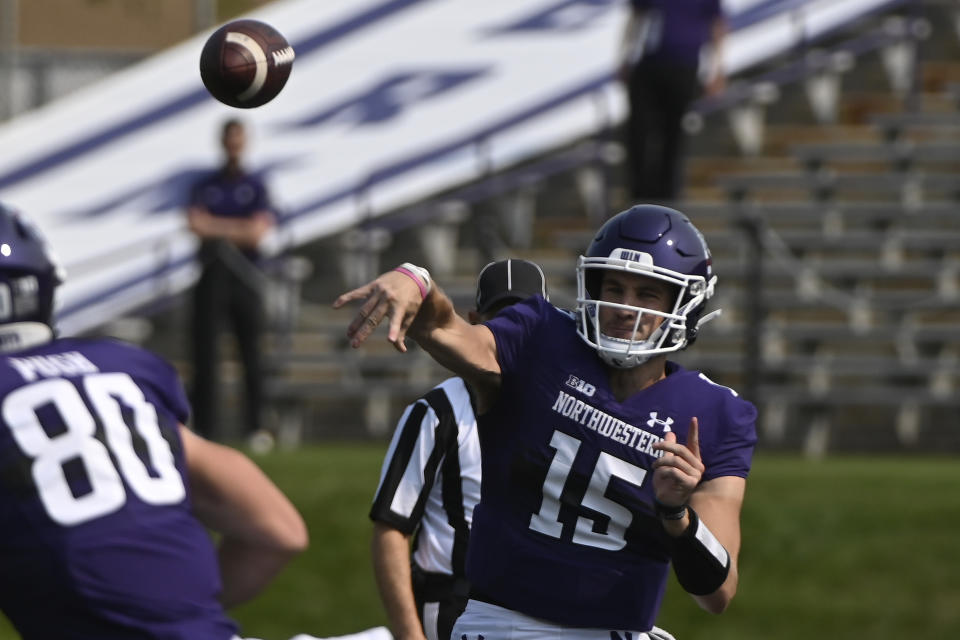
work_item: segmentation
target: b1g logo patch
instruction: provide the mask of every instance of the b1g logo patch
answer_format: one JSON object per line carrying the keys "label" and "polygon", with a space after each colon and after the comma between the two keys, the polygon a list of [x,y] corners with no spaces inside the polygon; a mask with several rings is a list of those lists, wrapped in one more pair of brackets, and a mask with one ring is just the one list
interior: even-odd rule
{"label": "b1g logo patch", "polygon": [[567,386],[580,392],[589,397],[593,396],[596,390],[595,386],[586,382],[571,374],[566,381]]}

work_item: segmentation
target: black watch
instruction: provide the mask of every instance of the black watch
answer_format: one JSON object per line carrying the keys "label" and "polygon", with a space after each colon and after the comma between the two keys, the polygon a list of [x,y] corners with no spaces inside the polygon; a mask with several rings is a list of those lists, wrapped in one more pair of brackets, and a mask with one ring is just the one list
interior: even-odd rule
{"label": "black watch", "polygon": [[682,520],[687,511],[688,507],[686,503],[676,506],[664,504],[654,498],[654,507],[656,515],[663,520]]}

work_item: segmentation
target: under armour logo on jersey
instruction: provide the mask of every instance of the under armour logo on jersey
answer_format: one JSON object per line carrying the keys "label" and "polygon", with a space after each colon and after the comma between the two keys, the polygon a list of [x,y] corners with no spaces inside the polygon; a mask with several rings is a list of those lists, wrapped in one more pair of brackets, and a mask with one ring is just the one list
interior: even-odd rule
{"label": "under armour logo on jersey", "polygon": [[[484,636],[482,634],[478,634],[476,638],[476,640],[485,640]],[[467,634],[462,634],[461,636],[461,640],[470,640],[470,638],[468,638]]]}
{"label": "under armour logo on jersey", "polygon": [[658,412],[650,412],[650,419],[646,422],[647,426],[652,428],[658,425],[662,427],[665,432],[669,432],[673,429],[670,428],[674,421],[670,416],[663,420],[658,419]]}
{"label": "under armour logo on jersey", "polygon": [[566,385],[580,392],[589,397],[593,396],[596,390],[595,386],[584,381],[573,375],[569,375]]}

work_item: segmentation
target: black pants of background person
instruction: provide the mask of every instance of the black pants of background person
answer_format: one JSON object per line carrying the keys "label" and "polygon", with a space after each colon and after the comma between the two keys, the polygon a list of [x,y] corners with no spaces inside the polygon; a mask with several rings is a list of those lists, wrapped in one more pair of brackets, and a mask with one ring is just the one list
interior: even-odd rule
{"label": "black pants of background person", "polygon": [[[414,598],[419,616],[428,640],[435,638],[445,640],[449,639],[455,622],[465,609],[469,596],[469,583],[463,578],[458,578],[448,575],[424,572],[414,563],[411,568]],[[432,619],[425,619],[427,615],[431,616],[436,613],[435,628]]]}
{"label": "black pants of background person", "polygon": [[626,129],[626,142],[631,193],[636,201],[670,201],[678,198],[682,190],[684,142],[682,119],[698,90],[697,69],[693,67],[672,65],[656,61],[643,60],[632,69],[628,83],[629,114]]}
{"label": "black pants of background person", "polygon": [[263,393],[262,369],[260,344],[264,323],[264,309],[262,295],[256,278],[260,274],[247,258],[231,247],[215,242],[206,242],[201,248],[202,273],[194,292],[192,323],[193,384],[192,391],[193,424],[196,431],[206,437],[214,439],[223,436],[219,422],[220,410],[220,367],[219,336],[225,328],[230,328],[236,337],[238,351],[244,371],[243,418],[247,436],[260,429]]}

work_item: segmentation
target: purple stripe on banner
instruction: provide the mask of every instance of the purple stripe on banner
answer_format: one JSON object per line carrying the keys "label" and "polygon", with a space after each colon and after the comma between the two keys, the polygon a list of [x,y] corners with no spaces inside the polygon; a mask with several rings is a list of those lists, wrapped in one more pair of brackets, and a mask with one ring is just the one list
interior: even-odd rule
{"label": "purple stripe on banner", "polygon": [[812,0],[766,0],[755,5],[742,12],[730,15],[728,19],[731,31],[744,28],[781,14],[787,13],[808,4]]}
{"label": "purple stripe on banner", "polygon": [[605,73],[510,115],[492,124],[468,133],[436,147],[419,152],[389,166],[373,171],[369,177],[348,187],[326,194],[291,211],[283,219],[284,223],[296,218],[309,214],[343,198],[361,194],[365,189],[441,159],[449,154],[541,115],[572,100],[601,88],[614,79],[613,73]]}
{"label": "purple stripe on banner", "polygon": [[78,301],[73,304],[59,309],[56,315],[58,321],[73,314],[81,311],[93,305],[100,303],[109,298],[133,287],[148,281],[165,275],[185,265],[194,260],[194,256],[187,256],[157,267],[145,273],[134,276],[120,283]]}

